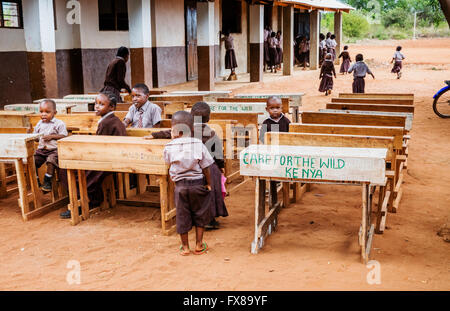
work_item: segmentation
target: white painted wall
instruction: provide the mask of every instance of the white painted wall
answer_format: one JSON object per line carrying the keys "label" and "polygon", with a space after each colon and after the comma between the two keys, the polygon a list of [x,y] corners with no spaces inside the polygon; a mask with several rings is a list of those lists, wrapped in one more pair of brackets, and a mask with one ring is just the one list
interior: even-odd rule
{"label": "white painted wall", "polygon": [[0,28],[0,52],[19,51],[26,51],[26,47],[24,33],[24,29],[16,29]]}
{"label": "white painted wall", "polygon": [[152,13],[154,29],[153,30],[153,46],[164,47],[185,46],[185,28],[184,5],[184,1],[178,0],[152,0],[154,3],[154,12]]}
{"label": "white painted wall", "polygon": [[151,15],[150,0],[128,0],[129,29],[130,48],[150,48],[152,43],[151,24]]}
{"label": "white painted wall", "polygon": [[67,0],[55,0],[56,12],[56,18],[57,30],[55,31],[56,45],[56,50],[81,48],[80,35],[80,25],[76,24],[69,24],[66,19],[67,15],[71,10],[66,8]]}
{"label": "white painted wall", "polygon": [[55,35],[53,13],[53,0],[22,0],[23,10],[23,14],[24,30],[26,46],[27,51],[34,52],[55,52]]}
{"label": "white painted wall", "polygon": [[214,7],[214,3],[210,2],[197,2],[197,46],[213,46],[215,42],[215,30]]}
{"label": "white painted wall", "polygon": [[99,1],[85,0],[80,0],[81,6],[81,23],[80,28],[81,48],[86,49],[115,49],[121,46],[129,47],[130,43],[128,31],[99,31],[98,2]]}

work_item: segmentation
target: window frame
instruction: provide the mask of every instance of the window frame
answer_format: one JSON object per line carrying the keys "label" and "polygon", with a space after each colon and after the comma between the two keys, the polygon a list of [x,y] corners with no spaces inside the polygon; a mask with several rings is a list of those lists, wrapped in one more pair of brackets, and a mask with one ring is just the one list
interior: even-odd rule
{"label": "window frame", "polygon": [[[22,0],[0,0],[0,28],[3,29],[23,29],[23,15]],[[5,2],[10,2],[14,3],[18,5],[18,13],[19,25],[18,27],[6,26],[4,24],[3,4]]]}
{"label": "window frame", "polygon": [[112,9],[114,17],[114,29],[101,29],[100,26],[100,19],[101,21],[100,14],[100,0],[97,1],[98,9],[98,29],[100,32],[107,31],[121,31],[125,32],[129,31],[129,19],[128,4],[128,0],[123,0],[126,2],[127,10],[127,28],[126,30],[118,29],[118,14],[116,6],[116,1],[119,1],[117,0],[109,0],[112,1]]}

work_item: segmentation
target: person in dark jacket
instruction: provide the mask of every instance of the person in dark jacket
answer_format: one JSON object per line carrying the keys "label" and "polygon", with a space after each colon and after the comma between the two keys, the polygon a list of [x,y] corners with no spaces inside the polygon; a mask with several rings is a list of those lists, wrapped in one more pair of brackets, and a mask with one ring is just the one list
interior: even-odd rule
{"label": "person in dark jacket", "polygon": [[132,93],[130,87],[125,81],[126,71],[126,64],[129,59],[129,52],[128,48],[122,46],[118,50],[115,58],[108,66],[105,77],[104,86],[99,92],[110,92],[114,94],[118,97],[118,102],[122,102],[120,94],[121,93],[121,89],[125,89],[128,93]]}

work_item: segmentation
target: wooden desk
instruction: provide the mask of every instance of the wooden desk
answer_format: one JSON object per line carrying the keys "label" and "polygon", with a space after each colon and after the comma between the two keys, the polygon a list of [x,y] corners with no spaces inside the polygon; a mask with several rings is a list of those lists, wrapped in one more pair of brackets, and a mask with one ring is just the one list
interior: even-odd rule
{"label": "wooden desk", "polygon": [[[8,111],[24,111],[34,113],[39,113],[40,104],[13,104],[9,105],[5,105],[4,109]],[[72,108],[76,107],[76,105],[72,104],[58,104],[57,103],[56,108],[58,114],[69,114],[72,112]]]}
{"label": "wooden desk", "polygon": [[15,128],[24,127],[28,128],[30,127],[30,123],[29,116],[33,115],[33,113],[32,112],[20,111],[10,111],[0,110],[0,126],[3,128]]}
{"label": "wooden desk", "polygon": [[[95,102],[95,98],[93,99],[53,99],[56,103],[57,104],[71,104],[76,106],[72,107],[71,111],[74,112],[83,112],[94,111]],[[34,100],[33,103],[38,104],[44,99],[40,99],[38,100]]]}
{"label": "wooden desk", "polygon": [[215,101],[220,97],[230,97],[231,93],[231,91],[177,91],[173,92],[167,93],[167,95],[173,95],[194,96],[203,96],[205,101]]}
{"label": "wooden desk", "polygon": [[332,103],[363,103],[370,104],[391,105],[413,105],[414,101],[411,99],[393,98],[389,99],[381,98],[364,98],[358,97],[360,98],[332,98]]}
{"label": "wooden desk", "polygon": [[387,99],[397,99],[414,100],[414,94],[412,93],[360,93],[339,93],[339,98],[360,98]]}
{"label": "wooden desk", "polygon": [[[265,199],[266,181],[337,184],[342,185],[362,185],[362,217],[359,232],[359,242],[361,249],[361,259],[363,263],[367,263],[370,253],[374,230],[374,226],[371,222],[371,187],[385,184],[385,162],[387,149],[357,148],[338,148],[328,147],[251,145],[241,152],[240,161],[241,175],[256,177],[255,198],[255,213],[254,236],[250,251],[255,254],[263,247],[266,237],[272,233],[278,223],[278,215],[281,210],[281,204],[270,200],[269,213],[265,214]],[[285,199],[282,204],[286,205]]]}
{"label": "wooden desk", "polygon": [[[68,170],[69,194],[70,202],[69,207],[72,217],[71,222],[74,226],[82,220],[89,219],[89,211],[85,170],[91,170],[155,175],[159,177],[162,230],[167,235],[176,230],[175,219],[176,212],[173,199],[173,183],[169,182],[168,167],[165,163],[163,157],[164,146],[170,140],[146,140],[140,137],[74,135],[58,141],[59,166]],[[80,195],[80,201],[77,197],[77,184],[74,172],[78,172]],[[82,216],[78,213],[81,206]]]}
{"label": "wooden desk", "polygon": [[356,114],[331,113],[321,112],[301,112],[301,123],[312,124],[328,124],[353,125],[384,126],[405,127],[406,121],[406,116],[392,116],[378,115]]}
{"label": "wooden desk", "polygon": [[67,204],[68,200],[67,196],[53,196],[51,203],[43,205],[43,195],[41,191],[38,187],[36,169],[34,161],[35,144],[35,140],[42,136],[39,134],[0,134],[0,162],[13,162],[15,166],[19,193],[20,197],[18,201],[21,209],[23,220],[25,221],[42,214],[60,205]]}
{"label": "wooden desk", "polygon": [[345,110],[373,111],[396,112],[410,113],[414,113],[415,107],[412,105],[392,105],[370,104],[344,103],[327,103],[326,109]]}

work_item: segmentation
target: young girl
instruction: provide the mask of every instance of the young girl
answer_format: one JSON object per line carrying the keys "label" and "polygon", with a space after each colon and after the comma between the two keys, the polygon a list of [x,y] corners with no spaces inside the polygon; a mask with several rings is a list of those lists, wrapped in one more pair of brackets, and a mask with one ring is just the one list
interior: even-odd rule
{"label": "young girl", "polygon": [[226,79],[229,81],[233,80],[237,80],[237,77],[235,73],[235,68],[237,68],[238,67],[235,54],[234,47],[234,42],[233,44],[234,39],[231,35],[229,31],[226,31],[224,34],[225,37],[222,39],[225,43],[226,54],[225,57],[225,68],[231,70],[230,76]]}
{"label": "young girl", "polygon": [[277,57],[278,59],[277,51],[276,46],[277,48],[277,42],[276,33],[274,32],[272,32],[269,39],[268,38],[269,52],[269,57],[270,61],[269,62],[269,66],[271,70],[271,74],[273,72],[277,73]]}
{"label": "young girl", "polygon": [[336,57],[336,51],[337,43],[335,39],[336,38],[334,34],[330,36],[330,48],[329,53],[333,54],[332,55],[332,58],[333,62],[335,61]]}
{"label": "young girl", "polygon": [[372,75],[373,79],[375,79],[374,75],[368,67],[363,61],[363,56],[362,54],[358,54],[357,56],[356,54],[356,63],[352,64],[348,71],[348,73],[354,72],[353,73],[354,79],[352,87],[353,87],[353,93],[364,93],[365,91],[365,81],[364,79],[367,73],[371,75]]}
{"label": "young girl", "polygon": [[325,58],[325,60],[323,64],[322,65],[320,74],[319,79],[321,79],[321,81],[319,89],[320,92],[325,92],[326,96],[330,94],[331,94],[331,90],[333,89],[333,74],[336,79],[336,74],[334,66],[332,59],[332,54],[328,53]]}
{"label": "young girl", "polygon": [[340,59],[342,56],[342,63],[340,69],[340,73],[342,74],[346,74],[351,64],[351,60],[350,56],[348,52],[348,46],[344,46],[344,50],[339,56]]}
{"label": "young girl", "polygon": [[301,70],[306,70],[306,66],[308,58],[308,56],[310,48],[308,40],[308,39],[306,36],[302,38],[302,41],[301,41],[299,46],[300,58],[303,65],[303,69]]}
{"label": "young girl", "polygon": [[277,44],[276,48],[277,52],[277,66],[281,71],[281,64],[283,61],[283,41],[281,31],[278,31],[276,35],[277,40]]}
{"label": "young girl", "polygon": [[326,43],[325,39],[325,35],[321,33],[320,32],[319,39],[319,67],[321,67],[324,61],[325,57],[325,56],[327,53]]}
{"label": "young girl", "polygon": [[394,63],[394,67],[392,68],[391,73],[396,73],[397,75],[397,79],[400,79],[402,74],[401,72],[402,68],[402,60],[406,59],[405,58],[405,56],[399,51],[403,50],[401,46],[398,46],[391,62],[392,63]]}

